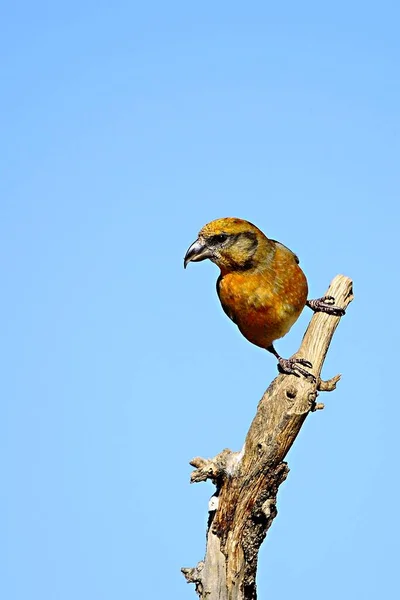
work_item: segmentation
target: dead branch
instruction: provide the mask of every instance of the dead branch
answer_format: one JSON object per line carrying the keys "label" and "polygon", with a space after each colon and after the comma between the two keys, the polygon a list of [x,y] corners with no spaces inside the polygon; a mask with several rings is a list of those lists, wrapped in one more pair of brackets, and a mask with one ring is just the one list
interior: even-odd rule
{"label": "dead branch", "polygon": [[[205,559],[194,568],[181,570],[188,582],[195,583],[197,593],[202,600],[256,600],[256,574],[259,548],[277,514],[276,499],[279,487],[286,478],[289,470],[284,460],[309,413],[323,408],[324,404],[315,402],[319,391],[330,391],[335,390],[340,374],[324,382],[319,376],[334,333],[341,317],[316,312],[311,320],[296,356],[305,358],[312,362],[316,383],[305,377],[298,378],[292,375],[279,375],[270,385],[261,399],[241,452],[235,452],[225,449],[213,459],[194,458],[191,463],[195,468],[191,476],[191,483],[211,479],[216,486],[216,491],[210,502],[206,554]],[[325,294],[335,298],[336,305],[345,309],[353,299],[352,280],[342,275],[337,275]]]}

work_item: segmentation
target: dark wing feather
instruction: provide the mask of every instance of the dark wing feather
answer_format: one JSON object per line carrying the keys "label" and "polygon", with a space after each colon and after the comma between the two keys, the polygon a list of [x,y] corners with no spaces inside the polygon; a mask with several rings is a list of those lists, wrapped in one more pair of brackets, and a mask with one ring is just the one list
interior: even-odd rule
{"label": "dark wing feather", "polygon": [[299,259],[297,255],[293,252],[286,246],[280,242],[271,239],[270,241],[277,245],[282,247],[284,248],[292,254],[297,264],[299,264]]}

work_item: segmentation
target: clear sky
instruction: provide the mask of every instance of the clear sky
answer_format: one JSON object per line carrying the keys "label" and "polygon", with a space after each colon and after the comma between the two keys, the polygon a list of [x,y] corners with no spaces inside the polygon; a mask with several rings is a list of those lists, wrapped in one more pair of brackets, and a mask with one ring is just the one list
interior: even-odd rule
{"label": "clear sky", "polygon": [[[221,310],[215,291],[217,268],[209,262],[183,268],[183,255],[203,224],[222,215],[246,218],[297,252],[309,280],[310,297],[321,296],[337,272],[354,277],[355,299],[338,330],[324,370],[325,377],[344,374],[336,393],[325,395],[326,409],[310,416],[288,457],[291,471],[279,494],[279,514],[259,555],[259,596],[313,600],[394,598],[398,587],[398,450],[399,396],[395,379],[398,373],[400,133],[400,10],[398,2],[160,2],[24,2],[2,5],[0,123],[2,414],[0,421],[1,499],[0,597],[6,600],[70,600],[195,599],[194,587],[186,584],[179,569],[202,560],[210,484],[188,485],[192,456],[212,456],[225,447],[240,449],[261,395],[277,371],[273,357],[245,341]],[[307,311],[276,348],[286,357],[297,349],[310,315]]]}

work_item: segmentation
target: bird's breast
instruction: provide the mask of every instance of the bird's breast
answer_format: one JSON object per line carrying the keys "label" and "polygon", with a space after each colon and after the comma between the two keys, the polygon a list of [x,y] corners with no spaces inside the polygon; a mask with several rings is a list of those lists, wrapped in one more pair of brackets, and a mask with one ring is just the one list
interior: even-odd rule
{"label": "bird's breast", "polygon": [[244,336],[251,342],[261,347],[265,348],[271,345],[273,341],[285,335],[300,315],[307,299],[307,282],[303,272],[295,262],[291,260],[289,264],[279,266],[275,272],[270,269],[252,272],[234,272],[226,274],[220,277],[218,285],[218,293],[223,309],[227,314],[237,325]]}

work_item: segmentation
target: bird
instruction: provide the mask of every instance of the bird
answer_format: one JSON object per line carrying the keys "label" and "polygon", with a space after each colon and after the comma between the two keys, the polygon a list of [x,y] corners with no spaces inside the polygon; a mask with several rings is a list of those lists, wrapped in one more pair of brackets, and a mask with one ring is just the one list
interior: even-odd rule
{"label": "bird", "polygon": [[304,358],[282,358],[275,348],[274,342],[287,334],[306,306],[317,312],[323,312],[336,316],[342,316],[345,311],[334,304],[335,300],[331,295],[308,301],[308,285],[306,277],[300,266],[298,257],[285,245],[266,236],[260,229],[250,222],[239,218],[227,217],[213,220],[202,227],[195,242],[190,245],[184,258],[184,269],[191,262],[198,262],[208,259],[219,267],[220,273],[216,283],[217,293],[223,309],[227,315],[237,326],[242,335],[251,343],[272,353],[278,361],[278,370],[282,373],[307,377],[315,382],[315,376],[304,368],[312,369],[312,363]]}

